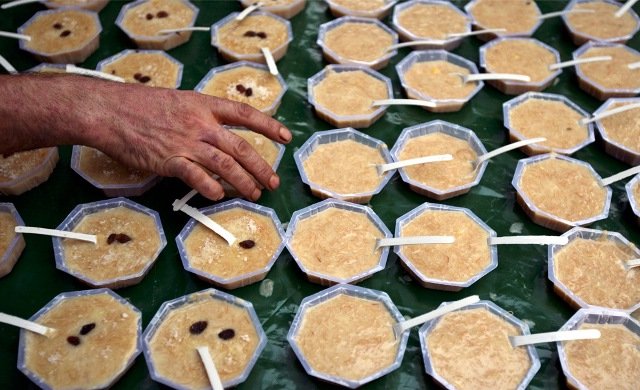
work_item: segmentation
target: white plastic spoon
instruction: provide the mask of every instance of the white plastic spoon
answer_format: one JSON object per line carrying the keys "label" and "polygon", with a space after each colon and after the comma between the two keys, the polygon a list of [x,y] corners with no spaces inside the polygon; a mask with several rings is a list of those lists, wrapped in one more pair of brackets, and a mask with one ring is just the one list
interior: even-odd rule
{"label": "white plastic spoon", "polygon": [[[228,245],[233,245],[237,239],[233,234],[207,216],[203,214],[198,210],[184,203],[178,210],[183,212],[202,224],[211,230],[222,238],[227,241]],[[173,204],[175,208],[179,201],[179,200],[175,200]]]}
{"label": "white plastic spoon", "polygon": [[579,121],[581,125],[585,125],[605,118],[620,113],[630,110],[640,108],[640,102],[634,103],[625,105],[620,107],[618,107],[608,110],[602,112],[589,118],[583,118]]}
{"label": "white plastic spoon", "polygon": [[27,35],[21,34],[5,31],[0,31],[0,37],[4,37],[17,39],[20,40],[31,41],[31,36]]}
{"label": "white plastic spoon", "polygon": [[583,330],[561,331],[527,335],[509,336],[509,340],[513,348],[521,346],[544,343],[547,343],[563,341],[584,340],[591,339],[599,339],[601,335],[600,331],[596,329],[587,329]]}
{"label": "white plastic spoon", "polygon": [[88,242],[95,244],[97,244],[97,236],[95,235],[74,232],[58,230],[36,227],[20,226],[16,226],[13,230],[17,233],[21,233],[43,235],[47,236],[65,238]]}
{"label": "white plastic spoon", "polygon": [[613,60],[611,56],[595,56],[593,57],[581,58],[579,59],[568,61],[552,64],[547,68],[550,70],[555,70],[573,66],[582,64],[587,63],[600,62]]}
{"label": "white plastic spoon", "polygon": [[249,14],[257,10],[263,6],[262,2],[258,2],[246,8],[236,16],[235,20],[237,21],[241,21],[245,19]]}
{"label": "white plastic spoon", "polygon": [[450,154],[445,154],[441,155],[437,155],[425,156],[396,162],[383,164],[377,164],[376,167],[379,175],[381,175],[385,172],[395,169],[401,168],[409,166],[418,165],[429,163],[438,162],[449,161],[453,160],[453,156]]}
{"label": "white plastic spoon", "polygon": [[112,81],[116,82],[125,83],[125,79],[121,77],[102,72],[78,67],[72,64],[68,64],[65,68],[66,73],[74,74],[96,78]]}
{"label": "white plastic spoon", "polygon": [[210,384],[213,390],[224,390],[221,380],[207,346],[200,346],[196,348],[205,368]]}
{"label": "white plastic spoon", "polygon": [[48,337],[55,333],[55,329],[47,327],[37,323],[14,316],[3,313],[0,313],[0,322],[6,324],[11,325]]}
{"label": "white plastic spoon", "polygon": [[279,73],[275,60],[272,53],[268,47],[261,47],[260,49],[266,61],[269,70],[272,75],[277,76]]}
{"label": "white plastic spoon", "polygon": [[596,11],[589,9],[571,9],[573,10],[568,10],[562,11],[552,12],[539,16],[538,19],[543,20],[564,15],[576,13],[593,13]]}
{"label": "white plastic spoon", "polygon": [[374,250],[375,251],[382,247],[398,246],[403,245],[414,245],[437,244],[453,244],[455,241],[455,237],[451,236],[409,236],[405,237],[396,237],[388,238],[376,239],[376,244]]}
{"label": "white plastic spoon", "polygon": [[18,74],[18,72],[8,60],[6,60],[6,58],[1,55],[0,56],[0,66],[1,66],[10,74]]}
{"label": "white plastic spoon", "polygon": [[182,27],[184,28],[166,29],[165,29],[158,31],[158,34],[169,34],[181,32],[208,32],[210,31],[210,27]]}
{"label": "white plastic spoon", "polygon": [[618,18],[622,17],[627,11],[629,11],[638,0],[629,0],[613,15],[617,18]]}
{"label": "white plastic spoon", "polygon": [[476,82],[476,81],[495,80],[513,81],[526,82],[530,82],[531,80],[530,76],[526,75],[519,74],[497,73],[477,73],[473,74],[451,73],[460,77],[463,83]]}

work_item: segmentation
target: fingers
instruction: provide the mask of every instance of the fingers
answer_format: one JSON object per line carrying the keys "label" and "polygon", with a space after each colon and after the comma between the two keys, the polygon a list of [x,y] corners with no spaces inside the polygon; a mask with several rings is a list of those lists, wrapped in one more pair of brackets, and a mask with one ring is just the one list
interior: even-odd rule
{"label": "fingers", "polygon": [[276,120],[266,115],[246,104],[218,98],[210,97],[212,114],[223,124],[242,126],[264,135],[273,140],[280,143],[287,143],[291,141],[292,135],[286,127]]}
{"label": "fingers", "polygon": [[180,179],[192,188],[196,190],[202,195],[212,200],[216,201],[222,199],[224,196],[224,191],[221,185],[196,164],[184,157],[174,157],[166,162],[166,168],[169,175]]}

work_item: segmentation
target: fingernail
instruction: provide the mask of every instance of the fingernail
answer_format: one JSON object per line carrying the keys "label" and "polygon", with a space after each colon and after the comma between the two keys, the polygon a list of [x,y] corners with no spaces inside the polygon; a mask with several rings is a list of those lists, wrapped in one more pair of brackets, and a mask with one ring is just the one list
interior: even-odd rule
{"label": "fingernail", "polygon": [[252,194],[252,201],[253,199],[255,201],[259,199],[261,195],[261,191],[260,190],[256,188]]}
{"label": "fingernail", "polygon": [[292,138],[290,131],[283,127],[281,127],[279,131],[279,132],[281,139],[285,141],[285,142],[289,142]]}
{"label": "fingernail", "polygon": [[269,182],[269,186],[272,190],[278,187],[280,182],[279,177],[276,175],[274,175],[270,178]]}

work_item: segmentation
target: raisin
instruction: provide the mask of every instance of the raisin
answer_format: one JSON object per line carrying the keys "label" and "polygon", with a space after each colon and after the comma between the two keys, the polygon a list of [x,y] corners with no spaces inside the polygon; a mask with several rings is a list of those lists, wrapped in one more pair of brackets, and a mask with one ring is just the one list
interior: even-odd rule
{"label": "raisin", "polygon": [[61,34],[60,32],[60,37],[64,37],[63,38],[68,36],[71,35],[71,31],[69,30],[64,30]]}
{"label": "raisin", "polygon": [[155,17],[150,13],[147,13],[145,17],[146,17],[147,20],[151,20]]}
{"label": "raisin", "polygon": [[253,37],[257,36],[257,33],[253,31],[252,32],[251,30],[246,32],[245,31],[244,36],[249,37]]}
{"label": "raisin", "polygon": [[240,94],[245,93],[246,89],[242,84],[238,84],[236,85],[236,89]]}
{"label": "raisin", "polygon": [[245,96],[249,97],[252,96],[253,93],[252,88],[247,88],[245,92]]}
{"label": "raisin", "polygon": [[58,30],[63,28],[63,25],[60,23],[55,23],[53,26],[53,28]]}
{"label": "raisin", "polygon": [[252,240],[245,240],[241,242],[240,241],[239,245],[241,248],[246,249],[250,249],[254,247],[255,246],[255,242]]}
{"label": "raisin", "polygon": [[94,323],[91,323],[83,325],[80,331],[80,335],[86,335],[92,331],[96,326],[96,324]]}
{"label": "raisin", "polygon": [[116,71],[115,70],[111,70],[111,74],[115,75],[116,73]]}
{"label": "raisin", "polygon": [[135,80],[139,80],[142,76],[143,75],[139,73],[135,73],[133,77]]}
{"label": "raisin", "polygon": [[267,34],[264,32],[259,32],[256,34],[259,38],[264,39],[266,39],[267,38]]}
{"label": "raisin", "polygon": [[148,83],[151,79],[151,77],[147,76],[143,76],[137,80],[140,81],[138,82],[145,84],[143,83]]}
{"label": "raisin", "polygon": [[111,245],[112,243],[116,241],[119,243],[124,243],[128,242],[132,240],[128,235],[124,234],[119,234],[113,233],[108,236],[107,240],[107,244]]}
{"label": "raisin", "polygon": [[208,325],[208,321],[199,321],[194,323],[190,326],[189,331],[192,334],[196,335],[201,333],[206,329]]}
{"label": "raisin", "polygon": [[231,339],[235,336],[235,332],[233,329],[229,328],[218,333],[218,337],[223,340],[227,340]]}
{"label": "raisin", "polygon": [[67,342],[72,345],[74,346],[78,346],[81,342],[80,338],[76,336],[70,336],[68,337],[67,338]]}
{"label": "raisin", "polygon": [[169,16],[168,12],[164,11],[160,11],[155,15],[159,18],[165,18]]}

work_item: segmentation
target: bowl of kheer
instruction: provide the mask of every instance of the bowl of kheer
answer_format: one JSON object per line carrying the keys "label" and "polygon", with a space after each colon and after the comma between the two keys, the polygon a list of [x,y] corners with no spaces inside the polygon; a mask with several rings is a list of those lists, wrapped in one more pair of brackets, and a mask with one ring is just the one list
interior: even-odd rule
{"label": "bowl of kheer", "polygon": [[422,195],[438,200],[442,200],[464,194],[479,183],[487,166],[487,161],[476,164],[477,158],[487,152],[479,138],[472,130],[441,120],[437,120],[409,127],[403,130],[391,151],[392,158],[397,162],[425,156],[448,154],[452,156],[454,160],[405,167],[399,169],[402,180],[408,184],[412,190]]}
{"label": "bowl of kheer", "polygon": [[394,162],[384,142],[350,128],[315,132],[294,154],[294,159],[298,168],[302,181],[310,187],[312,194],[323,199],[334,198],[356,203],[367,203],[384,188],[395,172],[395,169],[382,173],[378,172],[377,165]]}
{"label": "bowl of kheer", "polygon": [[[509,337],[530,334],[528,325],[492,302],[484,300],[454,311],[427,322],[420,328],[419,334],[426,373],[433,377],[436,382],[447,389],[466,389],[525,390],[541,366],[535,346],[514,347],[511,345]],[[440,307],[448,305],[444,302]]]}
{"label": "bowl of kheer", "polygon": [[497,29],[504,29],[507,31],[481,34],[477,37],[484,41],[488,41],[496,37],[505,36],[531,36],[543,22],[540,18],[541,13],[535,1],[531,0],[472,0],[463,7],[472,20],[474,30]]}
{"label": "bowl of kheer", "polygon": [[18,29],[18,33],[30,36],[31,40],[20,40],[19,44],[21,49],[30,53],[37,59],[44,62],[65,63],[79,63],[84,61],[98,48],[100,35],[102,28],[97,13],[85,10],[73,8],[62,8],[54,10],[39,11]]}
{"label": "bowl of kheer", "polygon": [[468,33],[471,29],[471,22],[466,14],[448,1],[436,0],[412,0],[401,3],[394,7],[393,15],[391,23],[403,41],[431,41],[428,43],[422,44],[414,47],[420,50],[439,49],[452,50],[458,47],[464,38],[451,35]]}
{"label": "bowl of kheer", "polygon": [[381,19],[388,15],[391,9],[399,0],[325,0],[331,12],[335,17],[350,16],[363,17]]}
{"label": "bowl of kheer", "polygon": [[376,69],[384,68],[392,57],[397,54],[397,50],[388,50],[389,47],[398,42],[398,37],[396,33],[381,22],[375,19],[355,17],[342,17],[320,25],[318,33],[317,44],[322,48],[324,56],[330,63],[363,65]]}
{"label": "bowl of kheer", "polygon": [[46,336],[22,330],[19,338],[18,369],[42,389],[99,389],[110,388],[127,371],[141,351],[141,331],[142,317],[141,312],[125,299],[108,289],[96,289],[61,293],[30,318],[31,321],[56,330]]}
{"label": "bowl of kheer", "polygon": [[[603,141],[605,151],[610,155],[626,163],[634,166],[640,164],[640,107],[621,112],[608,117],[602,118],[596,121],[596,127]],[[598,115],[606,111],[616,109],[633,104],[640,104],[640,98],[610,98],[599,108],[592,115]]]}
{"label": "bowl of kheer", "polygon": [[24,222],[18,213],[14,205],[10,203],[0,203],[0,278],[11,272],[21,254],[25,247],[25,241],[22,234],[18,233],[14,230],[16,226],[23,226]]}
{"label": "bowl of kheer", "polygon": [[634,10],[630,9],[619,17],[616,14],[623,4],[619,2],[610,0],[573,0],[566,6],[565,11],[574,11],[561,16],[570,34],[573,41],[576,45],[581,45],[589,41],[593,41],[619,43],[625,43],[635,35],[640,28],[640,19]]}
{"label": "bowl of kheer", "polygon": [[267,63],[261,49],[265,47],[270,50],[275,61],[279,60],[286,54],[289,43],[294,39],[290,21],[270,13],[261,11],[255,11],[240,21],[235,20],[239,13],[233,13],[215,23],[211,27],[211,45],[216,47],[223,58],[231,62],[243,60],[262,63]]}
{"label": "bowl of kheer", "polygon": [[157,50],[133,50],[129,49],[100,61],[96,67],[97,70],[105,73],[124,78],[126,82],[143,84],[148,86],[177,89],[181,84],[183,72],[183,64],[163,51]]}
{"label": "bowl of kheer", "polygon": [[101,11],[109,2],[111,0],[43,0],[42,3],[49,8],[53,9],[65,7],[75,7],[97,12]]}
{"label": "bowl of kheer", "polygon": [[376,248],[377,239],[394,237],[382,221],[371,208],[338,200],[328,199],[293,213],[286,231],[286,246],[296,262],[309,281],[327,286],[342,283],[357,283],[384,269],[389,251],[388,247]]}
{"label": "bowl of kheer", "polygon": [[524,146],[521,150],[528,155],[532,155],[553,152],[561,154],[570,155],[595,141],[594,128],[593,124],[582,124],[581,120],[589,116],[587,112],[563,95],[544,93],[529,92],[519,96],[503,104],[503,119],[504,125],[509,131],[509,137],[511,141],[520,141],[540,137],[547,138],[544,142]]}
{"label": "bowl of kheer", "polygon": [[601,335],[600,339],[557,342],[558,355],[568,388],[581,390],[594,389],[610,389],[631,390],[636,389],[640,376],[640,323],[628,314],[617,310],[594,308],[583,308],[571,317],[560,330],[564,331],[590,329],[598,330]]}
{"label": "bowl of kheer", "polygon": [[428,111],[440,113],[458,111],[481,90],[484,85],[483,81],[477,81],[465,83],[462,77],[466,75],[478,73],[478,69],[474,63],[462,57],[443,50],[429,50],[425,51],[414,51],[396,65],[396,70],[403,88],[409,98],[430,101],[437,107],[423,107]]}
{"label": "bowl of kheer", "polygon": [[373,107],[373,101],[391,99],[393,95],[391,80],[385,76],[367,67],[352,65],[329,65],[321,71],[308,79],[308,101],[314,108],[317,115],[322,119],[339,128],[345,127],[362,128],[368,127],[385,114],[387,106]]}
{"label": "bowl of kheer", "polygon": [[5,195],[19,195],[38,186],[47,181],[57,164],[59,159],[58,147],[50,147],[20,152],[7,155],[0,155],[0,194]]}
{"label": "bowl of kheer", "polygon": [[169,50],[185,43],[190,39],[192,31],[182,31],[165,34],[161,31],[166,30],[193,27],[199,12],[198,8],[187,0],[136,0],[123,6],[116,20],[116,24],[138,47],[146,49]]}
{"label": "bowl of kheer", "polygon": [[143,352],[152,379],[162,384],[178,390],[210,389],[210,383],[205,368],[197,351],[197,347],[207,347],[212,358],[222,384],[226,388],[233,387],[245,381],[266,345],[267,339],[252,304],[247,301],[214,289],[207,289],[165,302],[151,320],[143,335]]}
{"label": "bowl of kheer", "polygon": [[287,336],[287,340],[307,374],[329,383],[349,388],[357,388],[387,374],[400,367],[409,335],[408,330],[396,338],[392,325],[405,320],[386,293],[350,285],[340,284],[310,296],[302,300]]}
{"label": "bowl of kheer", "polygon": [[612,194],[611,188],[602,186],[602,179],[589,163],[553,153],[526,158],[519,161],[511,184],[516,189],[517,200],[527,215],[537,224],[559,232],[564,232],[576,226],[583,226],[608,217]]}
{"label": "bowl of kheer", "polygon": [[592,42],[588,42],[573,53],[573,60],[601,56],[611,56],[612,60],[599,62],[585,63],[575,66],[580,88],[596,98],[603,101],[612,97],[633,97],[640,93],[640,68],[631,69],[627,66],[632,63],[640,62],[640,53],[626,45]]}
{"label": "bowl of kheer", "polygon": [[498,264],[497,247],[489,245],[489,239],[496,236],[496,232],[468,209],[437,204],[426,203],[396,219],[396,237],[413,236],[454,236],[456,241],[452,244],[437,244],[396,246],[393,251],[399,256],[402,266],[424,287],[448,291],[458,291],[471,285],[496,268]]}
{"label": "bowl of kheer", "polygon": [[66,238],[52,238],[57,268],[73,276],[79,280],[93,287],[121,288],[139,283],[149,271],[162,250],[166,245],[166,238],[157,212],[124,198],[115,198],[107,200],[78,205],[56,229],[96,235],[97,244]]}
{"label": "bowl of kheer", "polygon": [[[286,19],[290,19],[296,15],[300,12],[305,8],[306,0],[270,0],[266,2],[263,2],[260,8],[265,11],[269,12],[282,17]],[[239,0],[242,6],[246,8],[255,4],[256,4],[256,0]]]}

